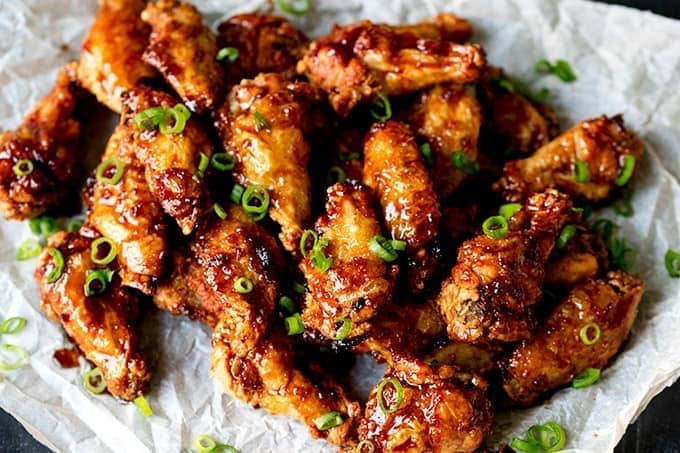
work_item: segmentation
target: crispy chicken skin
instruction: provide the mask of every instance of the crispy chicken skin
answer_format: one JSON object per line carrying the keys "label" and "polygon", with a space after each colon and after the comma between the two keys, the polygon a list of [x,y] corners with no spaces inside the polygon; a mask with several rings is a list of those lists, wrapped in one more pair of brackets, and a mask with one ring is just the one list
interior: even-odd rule
{"label": "crispy chicken skin", "polygon": [[99,101],[119,114],[122,109],[121,93],[132,88],[142,80],[154,78],[157,74],[154,68],[142,62],[142,55],[147,45],[150,29],[141,19],[140,15],[146,4],[146,0],[100,0],[95,20],[83,42],[77,76],[81,85],[95,95]]}
{"label": "crispy chicken skin", "polygon": [[579,225],[575,236],[567,242],[564,248],[555,248],[547,264],[545,276],[545,285],[556,286],[564,288],[570,288],[590,278],[594,278],[608,268],[609,261],[607,248],[601,236],[589,230],[584,225]]}
{"label": "crispy chicken skin", "polygon": [[336,26],[328,36],[312,42],[304,57],[298,64],[298,72],[306,75],[311,83],[326,93],[333,108],[340,116],[346,116],[361,101],[374,99],[378,92],[383,91],[387,96],[406,94],[439,83],[453,82],[460,83],[477,81],[485,66],[485,54],[477,45],[461,44],[450,41],[423,39],[410,31],[402,32],[398,28],[363,21],[342,27]]}
{"label": "crispy chicken skin", "polygon": [[[51,91],[33,107],[16,130],[0,133],[0,210],[6,219],[22,220],[39,215],[49,210],[57,208],[73,192],[81,174],[80,159],[81,124],[76,117],[78,100],[81,96],[80,90],[74,83],[76,63],[71,63],[63,68],[59,73],[55,84]],[[32,171],[20,176],[16,174],[14,168],[18,165],[25,167],[20,161],[31,161]]]}
{"label": "crispy chicken skin", "polygon": [[141,15],[142,20],[151,26],[151,33],[148,46],[143,55],[143,60],[158,70],[192,111],[202,113],[217,107],[224,94],[224,75],[221,67],[216,58],[218,49],[216,36],[204,22],[203,15],[190,3],[173,0],[160,0],[154,3],[150,2]]}
{"label": "crispy chicken skin", "polygon": [[[139,308],[139,301],[135,295],[121,286],[119,277],[114,275],[112,282],[102,295],[85,296],[84,287],[87,271],[99,267],[90,260],[92,238],[75,233],[60,232],[51,237],[48,246],[40,258],[35,273],[35,278],[40,288],[41,306],[48,316],[63,326],[66,332],[88,360],[101,369],[109,392],[118,398],[129,400],[141,395],[151,376],[146,363],[138,349],[138,337],[133,325]],[[49,248],[59,249],[64,259],[63,274],[53,283],[48,282],[47,276],[54,268],[53,259],[48,252]]]}
{"label": "crispy chicken skin", "polygon": [[233,83],[238,83],[241,79],[254,77],[261,73],[278,73],[287,79],[293,79],[297,74],[296,67],[297,61],[303,57],[308,42],[308,38],[283,17],[257,13],[247,13],[233,16],[218,26],[218,48],[233,47],[238,50],[238,57],[235,61],[226,63],[227,78]]}
{"label": "crispy chicken skin", "polygon": [[[123,116],[120,123],[109,140],[102,160],[118,159],[123,163],[124,169],[120,181],[115,184],[95,180],[91,198],[86,200],[90,208],[86,222],[116,244],[120,266],[119,274],[123,285],[135,288],[147,294],[151,294],[154,282],[162,275],[167,248],[166,237],[166,225],[162,208],[151,192],[146,181],[144,168],[136,154],[135,135],[139,132],[128,116]],[[110,177],[109,172],[116,171],[113,167],[103,175]]]}
{"label": "crispy chicken skin", "polygon": [[456,167],[451,160],[453,153],[462,151],[468,161],[477,161],[478,142],[482,120],[481,108],[471,87],[452,84],[448,85],[438,85],[422,93],[411,108],[409,122],[420,140],[429,144],[432,152],[433,163],[429,171],[435,191],[441,201],[453,193],[465,177],[464,171]]}
{"label": "crispy chicken skin", "polygon": [[[152,192],[167,214],[175,219],[182,232],[187,236],[194,230],[199,220],[211,207],[210,197],[204,179],[199,176],[198,166],[203,153],[209,160],[213,151],[213,144],[196,119],[189,118],[181,134],[163,134],[157,129],[139,130],[135,133],[134,144],[138,159],[144,163],[147,182]],[[160,106],[166,108],[174,107],[179,102],[169,94],[144,87],[138,87],[124,94],[125,110],[123,114],[124,120],[129,128],[136,128],[133,119],[135,115],[149,108]]]}
{"label": "crispy chicken skin", "polygon": [[368,243],[371,238],[381,233],[380,223],[373,205],[374,201],[369,190],[358,183],[339,183],[330,187],[327,192],[326,213],[317,220],[315,228],[317,233],[329,242],[323,253],[332,259],[332,266],[324,273],[312,266],[311,254],[302,260],[299,266],[306,279],[309,290],[306,296],[302,317],[305,326],[318,331],[329,339],[337,336],[343,318],[349,318],[352,324],[348,339],[363,335],[370,327],[367,322],[377,314],[382,306],[390,302],[398,270],[397,266],[388,264],[370,251]]}
{"label": "crispy chicken skin", "polygon": [[471,37],[473,33],[473,29],[470,23],[463,18],[454,15],[450,13],[442,13],[417,23],[409,25],[405,25],[393,26],[394,30],[400,33],[410,33],[422,39],[439,40],[462,43],[468,41]]}
{"label": "crispy chicken skin", "polygon": [[522,209],[510,219],[507,236],[494,240],[483,233],[464,242],[458,250],[458,261],[443,284],[437,300],[442,314],[447,324],[449,337],[454,341],[475,342],[494,340],[509,342],[529,337],[533,322],[531,307],[541,299],[542,293],[541,289],[545,274],[545,264],[554,247],[557,236],[573,214],[571,202],[567,196],[554,190],[548,190],[531,197]]}
{"label": "crispy chicken skin", "polygon": [[[535,337],[521,344],[512,352],[505,366],[503,388],[512,402],[519,405],[530,405],[543,393],[569,383],[576,374],[588,368],[603,369],[619,350],[623,342],[627,338],[636,316],[645,285],[639,278],[631,276],[621,271],[609,272],[603,279],[591,279],[574,287],[566,298],[558,305],[541,325]],[[589,323],[596,323],[600,328],[601,335],[599,341],[591,345],[584,344],[580,337],[580,330]]]}
{"label": "crispy chicken skin", "polygon": [[[625,128],[622,116],[618,115],[611,118],[604,116],[582,122],[542,147],[528,158],[508,162],[503,169],[504,176],[495,184],[495,188],[503,193],[507,201],[521,201],[533,193],[552,186],[574,197],[591,202],[601,202],[612,197],[617,189],[615,182],[623,167],[624,156],[631,155],[636,159],[636,173],[644,150],[643,145],[634,132]],[[584,183],[575,182],[574,167],[577,160],[582,161],[588,167],[589,181]]]}
{"label": "crispy chicken skin", "polygon": [[307,167],[310,153],[310,147],[303,134],[305,111],[317,95],[308,83],[291,83],[278,74],[262,74],[251,80],[244,80],[232,90],[227,103],[218,110],[216,117],[216,126],[222,138],[225,149],[235,157],[237,163],[232,173],[237,183],[246,186],[257,184],[265,187],[270,195],[269,216],[281,226],[280,239],[287,251],[296,254],[299,248],[299,240],[303,230],[311,220],[311,184]]}

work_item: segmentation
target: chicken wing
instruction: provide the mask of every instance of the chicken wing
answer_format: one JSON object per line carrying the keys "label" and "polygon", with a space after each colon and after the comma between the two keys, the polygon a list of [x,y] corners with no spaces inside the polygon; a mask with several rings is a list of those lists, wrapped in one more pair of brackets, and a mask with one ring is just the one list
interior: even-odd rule
{"label": "chicken wing", "polygon": [[456,166],[452,160],[454,153],[464,153],[463,164],[477,161],[478,142],[482,120],[482,113],[472,88],[458,85],[438,85],[421,94],[411,109],[408,121],[420,139],[429,144],[431,148],[432,160],[429,170],[435,191],[442,201],[451,195],[470,171]]}
{"label": "chicken wing", "polygon": [[142,61],[142,55],[147,45],[150,31],[149,27],[141,20],[140,15],[146,4],[146,0],[99,0],[99,6],[94,23],[88,32],[82,46],[80,62],[77,73],[80,84],[95,95],[99,101],[117,113],[122,111],[122,93],[138,84],[141,80],[154,78],[157,74],[156,70]]}
{"label": "chicken wing", "polygon": [[473,29],[470,23],[465,19],[450,13],[441,13],[415,24],[394,26],[391,28],[400,33],[410,33],[422,39],[450,41],[460,43],[468,41],[471,37],[473,33]]}
{"label": "chicken wing", "polygon": [[62,69],[52,90],[33,107],[16,130],[0,133],[0,210],[5,218],[19,220],[37,216],[49,210],[59,207],[74,190],[81,174],[80,162],[82,158],[80,154],[81,126],[77,116],[77,105],[82,92],[74,83],[76,64],[72,63]]}
{"label": "chicken wing", "polygon": [[295,254],[298,250],[301,233],[310,221],[311,213],[311,186],[308,170],[309,146],[303,134],[303,121],[305,111],[316,95],[308,83],[293,83],[276,74],[262,74],[252,80],[244,80],[231,91],[228,103],[221,107],[217,114],[216,126],[222,138],[225,149],[234,155],[237,162],[232,174],[238,183],[245,186],[262,185],[268,191],[270,198],[269,216],[281,226],[280,239],[287,251]]}
{"label": "chicken wing", "polygon": [[458,251],[458,261],[443,284],[437,301],[448,328],[449,337],[454,341],[475,342],[494,340],[509,342],[529,337],[533,322],[530,308],[539,301],[542,294],[541,289],[545,274],[545,264],[554,246],[559,233],[572,216],[571,203],[568,197],[554,190],[549,190],[531,197],[522,209],[509,220],[508,233],[498,240],[482,234],[464,242]]}
{"label": "chicken wing", "polygon": [[556,248],[548,261],[545,276],[545,285],[569,288],[590,278],[596,277],[608,268],[609,260],[607,248],[601,236],[588,230],[586,226],[578,225],[574,237],[568,241],[563,248]]}
{"label": "chicken wing", "polygon": [[142,20],[151,25],[151,33],[148,46],[143,55],[143,60],[158,70],[192,111],[202,113],[217,107],[224,94],[224,75],[221,67],[216,58],[218,50],[216,36],[204,22],[203,17],[197,9],[189,3],[176,0],[160,0],[154,3],[150,2],[141,15]]}
{"label": "chicken wing", "polygon": [[[617,180],[622,174],[626,156],[634,157],[632,170],[636,172],[644,150],[643,145],[634,132],[626,129],[622,117],[619,115],[611,118],[605,116],[582,122],[542,147],[528,158],[508,162],[503,169],[504,176],[494,185],[508,201],[521,201],[531,194],[549,187],[557,188],[574,197],[591,202],[600,202],[612,197],[617,192]],[[585,174],[577,175],[577,165],[581,167],[579,173]]]}
{"label": "chicken wing", "polygon": [[[209,160],[213,151],[213,145],[197,120],[189,118],[181,132],[164,134],[158,129],[137,129],[134,139],[138,159],[144,163],[148,186],[167,214],[175,219],[182,232],[187,235],[193,231],[202,215],[211,209],[210,196],[198,166],[203,156]],[[123,118],[129,128],[135,128],[134,116],[152,107],[172,108],[179,103],[169,94],[143,87],[138,87],[125,93]]]}
{"label": "chicken wing", "polygon": [[246,78],[253,78],[260,73],[279,73],[285,78],[291,80],[297,75],[296,67],[297,61],[303,57],[308,42],[308,38],[283,17],[256,13],[235,15],[218,26],[218,43],[220,48],[232,47],[238,50],[238,56],[235,61],[228,61],[226,66],[227,78],[234,83]]}
{"label": "chicken wing", "polygon": [[[619,350],[623,342],[627,337],[637,314],[638,306],[644,290],[644,283],[638,278],[616,271],[601,279],[591,279],[573,288],[569,294],[552,312],[542,325],[535,337],[521,344],[513,351],[505,365],[503,387],[507,395],[513,403],[521,405],[531,404],[543,393],[569,383],[576,374],[588,368],[603,369]],[[599,327],[599,340],[589,345],[583,342],[581,332],[584,327],[594,323]],[[591,329],[589,340],[593,338]]]}
{"label": "chicken wing", "polygon": [[360,336],[369,329],[369,320],[375,316],[383,305],[390,302],[398,270],[397,265],[389,265],[369,249],[369,240],[382,232],[370,192],[358,183],[339,183],[329,187],[325,213],[316,221],[316,233],[329,243],[322,252],[333,261],[328,270],[322,271],[315,267],[312,253],[302,260],[299,266],[306,278],[309,291],[306,295],[305,306],[302,312],[304,325],[318,331],[328,338],[336,338],[345,318],[352,321],[348,339]]}
{"label": "chicken wing", "polygon": [[398,28],[363,21],[342,27],[335,26],[330,35],[312,42],[306,54],[298,64],[298,72],[306,75],[312,84],[318,87],[327,94],[331,105],[338,114],[344,117],[361,101],[374,99],[380,91],[389,96],[405,94],[439,83],[454,82],[459,83],[472,82],[479,78],[485,66],[485,54],[477,45],[459,44],[449,41],[422,39],[411,31],[400,32]]}
{"label": "chicken wing", "polygon": [[[133,325],[139,308],[139,301],[135,295],[121,286],[119,277],[114,274],[112,281],[104,288],[102,294],[87,296],[84,289],[87,276],[93,270],[99,268],[91,260],[92,238],[76,233],[59,232],[51,237],[47,248],[40,258],[35,274],[35,278],[40,288],[41,306],[48,316],[62,325],[70,338],[74,341],[85,357],[101,369],[109,392],[118,398],[131,400],[141,395],[151,376],[146,363],[139,350],[138,337]],[[62,273],[55,274],[57,267],[51,253],[56,249],[63,259],[64,264]]]}

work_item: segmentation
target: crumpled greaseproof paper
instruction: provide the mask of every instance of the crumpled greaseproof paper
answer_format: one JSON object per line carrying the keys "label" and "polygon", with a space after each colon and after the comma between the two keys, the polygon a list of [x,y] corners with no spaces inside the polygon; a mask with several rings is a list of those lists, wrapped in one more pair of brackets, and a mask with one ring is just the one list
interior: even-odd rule
{"label": "crumpled greaseproof paper", "polygon": [[[680,279],[670,280],[663,265],[663,255],[669,247],[680,248],[680,22],[625,8],[570,0],[313,0],[313,12],[295,22],[313,37],[325,34],[333,22],[345,23],[365,18],[390,23],[409,22],[444,11],[455,12],[471,20],[492,64],[506,68],[510,75],[528,82],[535,89],[550,88],[549,103],[555,107],[564,127],[601,114],[624,113],[627,124],[639,132],[648,147],[633,199],[634,218],[615,218],[610,210],[599,213],[621,224],[621,232],[640,253],[636,268],[648,285],[631,338],[620,355],[596,385],[580,390],[564,389],[540,407],[498,415],[496,438],[507,441],[512,435],[520,435],[532,424],[554,419],[567,429],[569,451],[611,451],[630,424],[654,396],[680,376]],[[109,396],[90,396],[81,384],[82,369],[61,369],[52,358],[53,351],[68,344],[60,327],[47,320],[39,308],[38,291],[32,277],[34,261],[19,263],[14,258],[18,244],[31,235],[26,223],[0,221],[0,316],[24,316],[29,322],[21,334],[1,340],[23,345],[31,354],[27,366],[6,374],[0,385],[0,405],[20,420],[32,434],[55,451],[175,452],[189,449],[195,435],[207,432],[245,452],[335,451],[331,445],[311,439],[305,427],[290,418],[269,415],[221,394],[209,375],[209,332],[197,323],[162,313],[150,313],[144,324],[144,342],[156,371],[148,397],[155,416],[144,420],[133,405],[124,405]],[[23,114],[51,87],[58,67],[78,56],[79,45],[94,16],[97,0],[0,0],[0,128],[15,128]],[[246,12],[265,5],[265,1],[194,0],[212,25],[237,12]],[[534,74],[533,63],[540,58],[569,60],[579,79],[574,84],[564,84],[556,78]],[[355,369],[356,379],[370,386],[380,378]]]}

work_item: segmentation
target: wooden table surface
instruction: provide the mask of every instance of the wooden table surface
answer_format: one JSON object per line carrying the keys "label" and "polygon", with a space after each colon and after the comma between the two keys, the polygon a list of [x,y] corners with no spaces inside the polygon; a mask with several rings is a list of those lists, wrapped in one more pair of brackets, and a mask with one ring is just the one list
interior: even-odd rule
{"label": "wooden table surface", "polygon": [[[621,442],[614,452],[618,453],[680,453],[680,417],[677,411],[680,407],[680,381],[656,397],[634,424],[630,426]],[[15,419],[0,409],[0,452],[47,453],[50,451],[34,440]],[[674,18],[680,19],[680,0],[597,0],[606,3],[614,3],[651,11]],[[669,45],[680,45],[680,43],[669,43]]]}

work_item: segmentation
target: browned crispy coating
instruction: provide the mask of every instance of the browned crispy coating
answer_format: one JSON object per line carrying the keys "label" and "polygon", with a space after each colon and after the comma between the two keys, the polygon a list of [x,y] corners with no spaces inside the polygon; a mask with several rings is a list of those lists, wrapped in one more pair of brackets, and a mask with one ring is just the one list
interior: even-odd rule
{"label": "browned crispy coating", "polygon": [[312,42],[304,57],[298,64],[298,72],[306,75],[312,83],[327,94],[332,107],[340,116],[346,116],[360,101],[373,99],[380,90],[389,96],[405,94],[439,83],[453,82],[462,83],[478,80],[485,65],[485,54],[477,45],[461,44],[450,41],[423,39],[410,31],[402,32],[397,28],[363,21],[342,27],[336,26],[328,36]]}
{"label": "browned crispy coating", "polygon": [[[617,352],[628,335],[636,316],[645,285],[639,278],[628,275],[621,271],[609,272],[603,279],[590,279],[573,288],[567,297],[558,305],[541,325],[535,337],[521,344],[513,351],[505,365],[503,387],[507,395],[513,403],[523,405],[531,404],[543,393],[569,383],[576,374],[588,368],[603,369]],[[597,323],[601,333],[599,340],[591,345],[584,344],[580,336],[581,329],[589,323]],[[593,335],[591,330],[589,338]]]}
{"label": "browned crispy coating", "polygon": [[412,107],[409,117],[409,122],[420,140],[430,145],[433,163],[429,171],[435,191],[440,199],[445,199],[453,193],[465,177],[465,172],[454,165],[451,158],[454,153],[463,152],[468,161],[477,161],[478,142],[482,120],[482,113],[472,88],[459,85],[438,85],[421,94]]}
{"label": "browned crispy coating", "polygon": [[470,23],[465,19],[450,13],[441,13],[414,24],[392,26],[395,30],[401,33],[411,33],[420,38],[426,39],[450,41],[462,43],[470,39],[473,33],[473,29]]}
{"label": "browned crispy coating", "polygon": [[[81,126],[76,114],[78,100],[81,96],[80,90],[74,83],[76,64],[72,63],[63,68],[59,73],[55,84],[51,91],[39,101],[24,118],[16,130],[0,133],[0,210],[6,219],[22,220],[39,215],[49,210],[58,208],[73,191],[81,173],[80,163],[82,159],[80,152]],[[33,170],[23,175],[16,175],[14,168],[19,162],[29,160]]]}
{"label": "browned crispy coating", "polygon": [[122,109],[121,95],[125,91],[132,88],[144,79],[151,79],[157,75],[155,69],[142,61],[142,55],[147,45],[150,29],[141,19],[140,15],[146,4],[146,0],[99,0],[99,8],[94,22],[83,42],[77,76],[80,84],[94,94],[99,101],[119,114]]}
{"label": "browned crispy coating", "polygon": [[[123,285],[133,287],[147,294],[151,294],[154,282],[162,275],[167,248],[166,237],[166,225],[162,208],[148,186],[143,165],[136,156],[137,146],[135,140],[138,130],[128,115],[124,115],[108,142],[102,160],[118,159],[125,165],[120,181],[115,184],[96,180],[88,203],[90,210],[86,222],[116,244],[120,266],[119,274]],[[116,168],[112,165],[103,176],[111,177]]]}
{"label": "browned crispy coating", "polygon": [[531,307],[541,299],[542,293],[541,289],[545,273],[545,264],[555,244],[556,238],[573,213],[570,209],[572,205],[568,197],[554,190],[548,190],[531,197],[522,209],[510,219],[507,236],[494,240],[483,233],[464,242],[458,250],[458,261],[443,284],[438,299],[440,310],[447,324],[449,337],[454,341],[475,342],[494,340],[509,342],[529,337],[533,322]]}
{"label": "browned crispy coating", "polygon": [[241,79],[254,77],[260,73],[277,73],[288,79],[293,79],[297,74],[296,67],[297,61],[303,57],[308,42],[308,38],[283,17],[258,13],[236,14],[218,26],[218,48],[232,47],[238,50],[238,58],[233,62],[225,61],[227,77],[232,83],[238,83]]}
{"label": "browned crispy coating", "polygon": [[225,149],[235,157],[236,163],[233,173],[236,182],[244,186],[261,185],[266,188],[271,199],[269,210],[270,217],[281,226],[280,240],[290,253],[297,253],[301,233],[311,220],[311,185],[307,167],[309,158],[310,147],[303,134],[305,112],[315,95],[309,84],[289,82],[277,74],[262,74],[251,80],[244,80],[232,90],[227,103],[217,113],[216,126],[222,138]]}
{"label": "browned crispy coating", "polygon": [[577,234],[562,248],[555,248],[546,266],[545,281],[546,285],[570,288],[581,282],[597,276],[608,268],[608,252],[605,244],[601,236],[589,230],[584,226],[577,226]]}
{"label": "browned crispy coating", "polygon": [[192,111],[202,113],[217,107],[224,94],[224,74],[216,58],[218,50],[216,36],[205,23],[202,14],[190,3],[173,0],[160,0],[154,3],[150,1],[140,17],[152,27],[148,45],[143,55],[143,60],[158,70]]}
{"label": "browned crispy coating", "polygon": [[325,273],[312,266],[311,253],[298,266],[305,276],[309,290],[306,296],[302,317],[305,326],[315,329],[328,338],[337,336],[343,318],[350,318],[352,325],[348,338],[358,337],[371,327],[367,322],[377,314],[382,306],[390,302],[398,269],[396,265],[389,265],[370,251],[368,242],[373,236],[381,234],[381,228],[373,205],[374,201],[368,189],[357,183],[337,184],[329,187],[325,213],[317,221],[315,227],[317,234],[329,241],[323,253],[332,259],[332,265]]}
{"label": "browned crispy coating", "polygon": [[[213,151],[213,145],[198,120],[189,117],[182,132],[175,134],[162,134],[159,129],[137,130],[134,137],[134,144],[138,159],[144,163],[146,178],[150,189],[167,214],[175,219],[182,232],[187,236],[194,230],[199,220],[212,205],[206,185],[198,169],[202,153],[209,160]],[[125,93],[123,117],[129,128],[135,128],[133,121],[135,115],[152,107],[170,108],[180,103],[169,94],[144,87],[138,87]]]}
{"label": "browned crispy coating", "polygon": [[[92,239],[76,233],[66,233],[60,232],[51,237],[48,246],[40,258],[35,273],[35,278],[40,288],[41,307],[54,321],[59,322],[87,359],[101,369],[109,392],[116,397],[129,400],[141,395],[151,376],[146,363],[138,348],[138,336],[133,325],[140,304],[134,293],[122,287],[119,277],[115,274],[105,293],[87,297],[83,289],[88,271],[100,267],[93,263],[90,256]],[[54,283],[48,282],[47,276],[54,268],[54,260],[48,252],[50,247],[60,251],[64,259],[63,273]]]}
{"label": "browned crispy coating", "polygon": [[[636,159],[635,172],[639,167],[639,162],[644,150],[643,145],[634,132],[625,128],[622,116],[618,115],[611,118],[604,116],[582,122],[542,147],[532,155],[524,159],[508,162],[503,169],[504,176],[495,184],[496,189],[502,192],[507,201],[519,201],[534,193],[549,187],[557,188],[574,197],[593,202],[600,202],[612,197],[617,190],[615,182],[623,167],[624,156],[631,155]],[[582,183],[576,182],[574,174],[577,159],[588,167],[589,181]]]}
{"label": "browned crispy coating", "polygon": [[498,368],[498,361],[502,353],[502,348],[496,344],[476,344],[457,342],[449,342],[431,349],[424,360],[435,365],[449,365],[457,367],[465,372],[482,374],[490,372]]}

